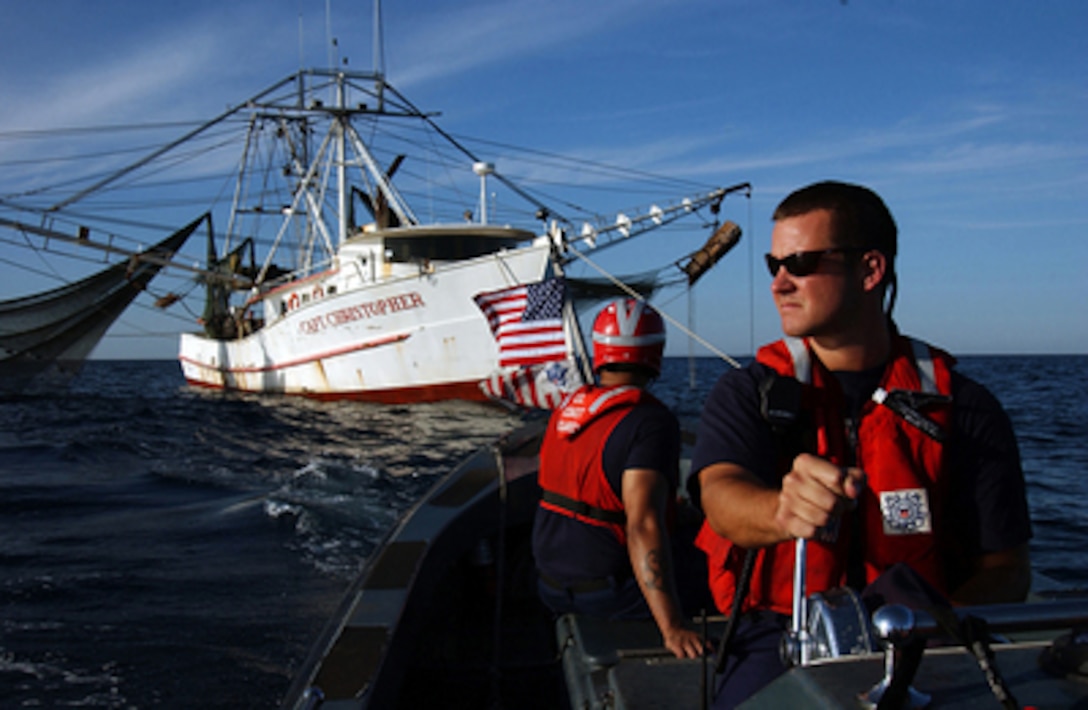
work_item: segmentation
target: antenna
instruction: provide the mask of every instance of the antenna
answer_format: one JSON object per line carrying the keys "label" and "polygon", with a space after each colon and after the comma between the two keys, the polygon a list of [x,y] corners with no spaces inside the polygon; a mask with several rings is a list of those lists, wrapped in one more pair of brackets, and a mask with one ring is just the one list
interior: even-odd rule
{"label": "antenna", "polygon": [[384,50],[380,0],[374,0],[374,11],[373,26],[374,38],[373,42],[374,60],[373,71],[375,78],[375,93],[377,104],[376,109],[380,112],[384,110],[384,87],[385,83]]}
{"label": "antenna", "polygon": [[299,62],[299,67],[301,73],[305,66],[304,47],[303,14],[300,1],[298,16],[298,40]]}
{"label": "antenna", "polygon": [[374,51],[373,68],[375,73],[380,79],[384,79],[385,74],[384,65],[384,51],[382,27],[381,12],[381,4],[380,0],[374,0]]}
{"label": "antenna", "polygon": [[328,68],[333,71],[336,68],[333,50],[334,41],[332,37],[331,20],[331,0],[326,0],[325,6],[326,16],[326,42],[328,55],[327,58]]}

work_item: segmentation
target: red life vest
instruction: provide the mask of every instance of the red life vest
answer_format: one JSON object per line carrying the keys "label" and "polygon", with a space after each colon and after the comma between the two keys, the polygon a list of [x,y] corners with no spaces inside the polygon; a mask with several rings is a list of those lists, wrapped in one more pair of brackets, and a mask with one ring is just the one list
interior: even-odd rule
{"label": "red life vest", "polygon": [[599,526],[612,530],[621,545],[626,545],[625,520],[622,501],[609,485],[603,466],[603,448],[614,429],[632,408],[643,402],[657,403],[656,399],[643,389],[634,386],[602,387],[587,385],[576,391],[552,415],[541,448],[538,478],[542,491],[541,508],[572,517],[587,524]]}
{"label": "red life vest", "polygon": [[[943,444],[882,403],[894,389],[950,396],[952,357],[943,351],[902,336],[894,336],[891,357],[872,399],[863,406],[856,432],[856,449],[851,460],[841,393],[833,375],[822,366],[802,340],[789,338],[761,348],[756,359],[782,375],[795,377],[803,384],[801,408],[810,415],[816,436],[816,454],[840,465],[857,465],[867,474],[867,485],[854,515],[861,515],[862,559],[867,583],[896,562],[906,562],[938,590],[947,593],[942,564],[942,511],[935,506],[947,498],[946,456]],[[749,592],[742,609],[768,609],[788,615],[792,609],[794,541],[789,541],[758,551]],[[812,593],[844,585],[853,524],[844,516],[833,542],[808,541],[806,587]],[[736,583],[746,551],[715,534],[705,522],[695,543],[708,554],[710,586],[719,609],[729,613]],[[927,408],[923,415],[942,433],[949,432],[952,404],[948,401]]]}

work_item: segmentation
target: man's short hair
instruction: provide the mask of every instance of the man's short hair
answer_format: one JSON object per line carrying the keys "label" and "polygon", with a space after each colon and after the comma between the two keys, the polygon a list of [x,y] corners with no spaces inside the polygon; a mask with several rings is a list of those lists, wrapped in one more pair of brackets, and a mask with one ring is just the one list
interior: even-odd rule
{"label": "man's short hair", "polygon": [[823,181],[798,189],[785,198],[777,207],[772,218],[776,221],[784,218],[799,216],[818,209],[826,209],[832,213],[835,246],[865,247],[879,250],[891,260],[895,258],[897,251],[897,226],[890,212],[881,198],[873,191],[863,186],[835,181]]}

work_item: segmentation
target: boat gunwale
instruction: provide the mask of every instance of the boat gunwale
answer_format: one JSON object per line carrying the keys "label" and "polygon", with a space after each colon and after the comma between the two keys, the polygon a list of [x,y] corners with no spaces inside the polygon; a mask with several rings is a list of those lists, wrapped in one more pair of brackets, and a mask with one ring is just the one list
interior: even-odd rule
{"label": "boat gunwale", "polygon": [[[381,707],[380,701],[395,693],[403,675],[394,677],[388,669],[394,656],[398,662],[412,652],[413,634],[406,634],[403,626],[406,619],[418,621],[420,605],[427,604],[426,596],[437,592],[421,582],[428,574],[436,584],[442,577],[433,562],[455,546],[465,530],[472,529],[471,536],[478,536],[473,526],[466,526],[466,522],[477,517],[481,506],[504,505],[498,494],[504,477],[507,485],[520,481],[520,486],[535,482],[535,467],[507,466],[515,460],[534,459],[543,433],[544,419],[534,419],[504,435],[493,444],[480,447],[462,459],[423,494],[385,534],[352,582],[297,673],[281,708],[301,708],[310,698],[325,698],[324,691],[315,684],[337,643],[349,627],[379,628],[375,622],[352,624],[366,604],[367,593],[384,595],[377,609],[369,609],[376,617],[387,611],[385,640],[373,670],[351,703],[353,707]],[[385,558],[383,552],[395,543],[424,543],[415,556],[415,563],[403,586],[394,588],[371,584]],[[451,491],[467,478],[472,491],[451,496]],[[420,524],[420,515],[426,511],[434,518],[429,522]],[[503,461],[501,468],[496,460],[500,455]],[[479,476],[485,469],[490,475]],[[490,468],[483,464],[490,458]]]}

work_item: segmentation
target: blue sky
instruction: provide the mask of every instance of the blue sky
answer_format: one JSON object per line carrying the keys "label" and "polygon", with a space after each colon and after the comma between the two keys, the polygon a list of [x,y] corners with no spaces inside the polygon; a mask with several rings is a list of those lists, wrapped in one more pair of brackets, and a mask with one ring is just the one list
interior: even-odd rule
{"label": "blue sky", "polygon": [[[746,230],[743,243],[695,287],[693,316],[686,296],[672,296],[664,308],[723,351],[739,356],[780,333],[760,255],[767,250],[772,207],[791,189],[828,177],[867,184],[884,196],[900,227],[898,320],[902,329],[959,353],[1088,353],[1088,42],[1088,4],[1075,0],[1038,3],[929,0],[671,0],[506,0],[388,0],[383,4],[386,72],[392,83],[422,109],[441,111],[440,123],[449,131],[664,174],[705,186],[752,182],[752,199],[732,202],[726,213]],[[372,66],[372,9],[369,2],[290,0],[151,2],[140,0],[2,0],[0,34],[0,159],[2,195],[30,168],[14,145],[27,131],[201,118],[213,115],[303,66],[327,66],[326,6],[337,43],[335,60],[364,71]],[[189,325],[133,326],[137,312],[117,325],[95,353],[99,357],[173,357],[177,340],[163,333]],[[673,336],[669,352],[687,354],[687,340]]]}

